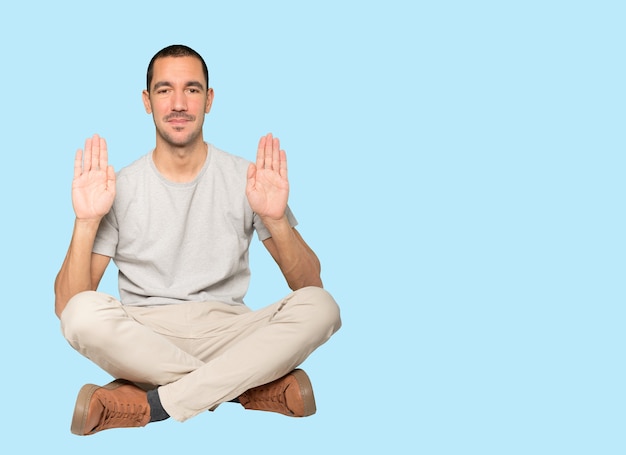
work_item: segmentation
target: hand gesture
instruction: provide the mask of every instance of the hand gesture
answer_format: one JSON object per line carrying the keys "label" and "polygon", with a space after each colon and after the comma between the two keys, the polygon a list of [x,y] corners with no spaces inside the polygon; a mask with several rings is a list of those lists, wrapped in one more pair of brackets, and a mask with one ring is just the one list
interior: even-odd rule
{"label": "hand gesture", "polygon": [[108,164],[108,158],[106,141],[95,134],[92,138],[88,138],[85,142],[84,152],[80,148],[76,153],[74,167],[74,177],[72,187],[72,202],[77,219],[100,219],[110,211],[115,197],[115,173],[113,167]]}
{"label": "hand gesture", "polygon": [[285,151],[280,149],[279,138],[274,138],[271,133],[261,137],[258,146],[256,164],[250,164],[247,175],[246,195],[252,210],[262,217],[266,217],[277,220],[283,217],[286,209],[289,191],[289,185],[287,175],[287,163]]}

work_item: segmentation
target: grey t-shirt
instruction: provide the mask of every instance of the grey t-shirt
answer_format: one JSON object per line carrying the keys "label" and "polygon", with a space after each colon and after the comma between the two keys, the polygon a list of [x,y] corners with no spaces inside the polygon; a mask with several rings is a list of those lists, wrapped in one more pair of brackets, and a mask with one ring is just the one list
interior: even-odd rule
{"label": "grey t-shirt", "polygon": [[[245,193],[246,177],[249,161],[222,151],[209,144],[206,162],[194,181],[186,183],[174,183],[164,178],[158,171],[149,153],[118,172],[116,182],[116,196],[112,209],[101,222],[92,252],[112,257],[119,270],[119,289],[121,302],[126,305],[152,305],[178,303],[188,301],[218,301],[230,304],[242,304],[249,285],[248,247],[255,229],[260,240],[264,240],[271,235],[250,207]],[[288,208],[287,215],[292,227],[298,223]]]}

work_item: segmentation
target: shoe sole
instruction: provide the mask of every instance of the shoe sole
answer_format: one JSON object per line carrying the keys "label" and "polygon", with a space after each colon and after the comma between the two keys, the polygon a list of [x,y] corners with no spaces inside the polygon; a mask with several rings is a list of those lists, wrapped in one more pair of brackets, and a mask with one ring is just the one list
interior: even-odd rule
{"label": "shoe sole", "polygon": [[316,410],[316,405],[312,385],[308,376],[304,371],[300,369],[295,369],[292,373],[298,384],[303,402],[304,406],[304,414],[300,417],[306,417],[315,414]]}
{"label": "shoe sole", "polygon": [[95,391],[101,388],[109,390],[113,390],[127,383],[127,381],[121,380],[116,380],[102,387],[92,384],[85,384],[80,390],[77,397],[71,424],[71,433],[81,436],[87,435],[90,433],[85,433],[85,427],[87,419],[90,401]]}

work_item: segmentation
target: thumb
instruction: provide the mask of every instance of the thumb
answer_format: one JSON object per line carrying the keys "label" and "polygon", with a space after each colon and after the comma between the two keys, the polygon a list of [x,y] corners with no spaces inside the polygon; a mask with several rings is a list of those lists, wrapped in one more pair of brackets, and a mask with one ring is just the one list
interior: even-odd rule
{"label": "thumb", "polygon": [[115,168],[111,165],[110,164],[107,168],[107,184],[110,186],[115,184],[116,179],[116,175],[114,169]]}
{"label": "thumb", "polygon": [[251,163],[248,168],[247,173],[247,179],[248,185],[252,184],[253,185],[255,181],[256,175],[256,167],[255,165]]}

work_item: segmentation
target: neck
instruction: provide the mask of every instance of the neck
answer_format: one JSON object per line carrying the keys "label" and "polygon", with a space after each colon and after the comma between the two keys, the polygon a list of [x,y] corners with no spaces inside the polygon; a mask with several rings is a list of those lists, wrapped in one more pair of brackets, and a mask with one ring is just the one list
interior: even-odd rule
{"label": "neck", "polygon": [[176,183],[185,183],[194,180],[204,165],[208,152],[208,147],[206,143],[202,141],[198,141],[194,146],[178,147],[167,144],[158,144],[154,150],[152,156],[153,161],[159,172],[167,179]]}

